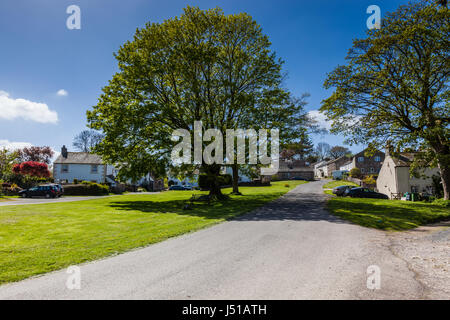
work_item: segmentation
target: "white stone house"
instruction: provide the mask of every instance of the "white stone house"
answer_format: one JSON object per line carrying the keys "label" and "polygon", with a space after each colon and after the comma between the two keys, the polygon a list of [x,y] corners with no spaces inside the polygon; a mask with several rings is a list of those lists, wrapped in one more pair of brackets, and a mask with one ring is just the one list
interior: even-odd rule
{"label": "white stone house", "polygon": [[319,162],[314,165],[314,176],[318,178],[328,176],[328,172],[327,161],[324,160]]}
{"label": "white stone house", "polygon": [[[80,181],[87,181],[101,183],[108,183],[112,185],[118,182],[116,180],[118,170],[115,166],[104,163],[99,155],[86,152],[68,152],[66,147],[63,146],[59,157],[53,162],[53,176],[56,182],[64,182],[73,183],[74,179]],[[153,181],[152,177],[148,174],[135,181],[129,180],[125,182],[134,185],[146,185]]]}
{"label": "white stone house", "polygon": [[410,176],[410,165],[414,158],[415,153],[400,153],[395,156],[391,155],[387,149],[386,151],[385,158],[377,179],[377,191],[388,195],[391,199],[397,196],[402,195],[407,192],[433,194],[434,192],[432,182],[432,176],[440,174],[438,168],[426,168],[422,173],[420,178]]}
{"label": "white stone house", "polygon": [[105,183],[107,174],[107,165],[104,164],[100,156],[94,154],[83,152],[68,152],[66,147],[64,145],[60,154],[53,164],[53,176],[56,182],[62,182],[66,181],[73,184],[74,179],[81,181],[88,181],[100,183]]}

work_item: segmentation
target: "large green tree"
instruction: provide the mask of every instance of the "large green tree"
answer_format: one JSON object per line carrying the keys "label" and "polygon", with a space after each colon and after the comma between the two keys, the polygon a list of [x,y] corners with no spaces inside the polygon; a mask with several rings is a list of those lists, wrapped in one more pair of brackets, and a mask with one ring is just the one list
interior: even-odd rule
{"label": "large green tree", "polygon": [[18,163],[19,163],[20,157],[18,152],[16,151],[12,151],[5,149],[7,148],[3,148],[1,149],[0,150],[0,179],[2,180],[6,180],[11,176],[13,172],[12,170],[14,165]]}
{"label": "large green tree", "polygon": [[450,13],[448,8],[433,1],[418,1],[399,7],[397,11],[386,15],[380,29],[369,30],[366,38],[355,40],[347,58],[348,63],[338,67],[328,75],[324,85],[326,89],[335,88],[331,96],[323,102],[321,109],[333,122],[332,132],[346,133],[351,143],[369,143],[375,148],[382,148],[389,140],[399,149],[408,147],[420,150],[414,165],[426,166],[430,165],[439,167],[446,200],[450,198],[450,135],[449,131],[450,113],[450,96],[448,84],[450,71],[449,43],[450,33]]}
{"label": "large green tree", "polygon": [[[176,143],[170,139],[174,130],[183,129],[192,133],[194,121],[202,121],[203,129],[216,128],[225,134],[227,129],[246,129],[275,128],[280,130],[280,139],[282,143],[291,139],[302,129],[303,103],[293,98],[282,86],[282,62],[271,49],[268,37],[262,33],[261,27],[246,13],[226,15],[219,9],[202,10],[188,6],[181,16],[158,23],[149,23],[143,28],[137,30],[133,40],[124,44],[116,54],[119,70],[105,87],[97,105],[87,114],[90,127],[104,132],[104,138],[94,149],[107,161],[113,163],[125,163],[126,175],[140,175],[151,170],[155,176],[162,175],[169,169],[171,150]],[[211,177],[211,194],[220,195],[220,188],[216,177],[220,174],[221,164],[202,164],[197,167]],[[182,165],[177,170],[193,172],[194,166]]]}

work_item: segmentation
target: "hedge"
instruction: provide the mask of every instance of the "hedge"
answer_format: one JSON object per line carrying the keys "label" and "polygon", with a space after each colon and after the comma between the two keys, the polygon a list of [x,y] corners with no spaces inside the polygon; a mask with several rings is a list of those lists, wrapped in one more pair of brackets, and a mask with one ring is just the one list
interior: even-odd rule
{"label": "hedge", "polygon": [[107,195],[109,194],[109,190],[108,186],[103,185],[96,183],[87,183],[87,184],[65,185],[64,186],[64,195],[91,196],[96,196]]}

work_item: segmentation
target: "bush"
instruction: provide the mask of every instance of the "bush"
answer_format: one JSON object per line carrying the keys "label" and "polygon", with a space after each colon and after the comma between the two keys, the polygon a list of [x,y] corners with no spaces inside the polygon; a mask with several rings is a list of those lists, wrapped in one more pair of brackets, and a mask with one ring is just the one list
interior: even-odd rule
{"label": "bush", "polygon": [[450,209],[450,200],[438,199],[437,199],[432,202],[433,205],[437,205],[443,207],[449,207]]}
{"label": "bush", "polygon": [[64,188],[64,193],[65,195],[88,196],[95,196],[108,195],[109,193],[109,189],[107,186],[96,183],[89,182],[89,183],[80,184],[74,185],[65,185]]}
{"label": "bush", "polygon": [[288,184],[283,185],[288,188],[291,186]]}
{"label": "bush", "polygon": [[79,183],[79,180],[77,179],[73,179],[73,184],[75,184],[75,185]]}
{"label": "bush", "polygon": [[376,180],[374,176],[372,175],[370,176],[368,176],[363,179],[363,182],[368,185],[376,185]]}
{"label": "bush", "polygon": [[[209,189],[211,182],[210,177],[209,177],[205,174],[201,174],[200,176],[199,174],[198,182],[200,189]],[[219,175],[217,178],[220,186],[228,186],[232,185],[232,176],[229,174],[225,174],[223,175]]]}
{"label": "bush", "polygon": [[8,196],[13,196],[18,195],[18,193],[23,189],[16,184],[15,183],[11,184],[6,183],[2,183],[0,190],[0,194]]}
{"label": "bush", "polygon": [[241,182],[237,185],[242,186],[247,186],[251,187],[262,186],[271,186],[271,181],[263,182],[260,180],[252,180],[254,181],[246,182]]}
{"label": "bush", "polygon": [[41,184],[48,182],[49,179],[40,177],[34,177],[29,175],[13,174],[8,179],[11,184],[15,184],[19,186],[20,188],[27,189],[35,186]]}
{"label": "bush", "polygon": [[359,168],[354,168],[352,169],[351,169],[349,173],[350,177],[355,178],[360,178],[362,176],[361,171]]}

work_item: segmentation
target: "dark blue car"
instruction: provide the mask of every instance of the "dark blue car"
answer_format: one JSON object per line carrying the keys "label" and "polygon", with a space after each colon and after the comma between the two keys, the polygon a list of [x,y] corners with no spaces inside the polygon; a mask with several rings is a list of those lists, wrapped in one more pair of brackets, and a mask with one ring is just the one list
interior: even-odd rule
{"label": "dark blue car", "polygon": [[390,199],[387,195],[380,193],[374,191],[367,188],[358,187],[356,188],[347,189],[344,193],[344,196],[347,196],[357,198],[365,198],[386,199]]}

